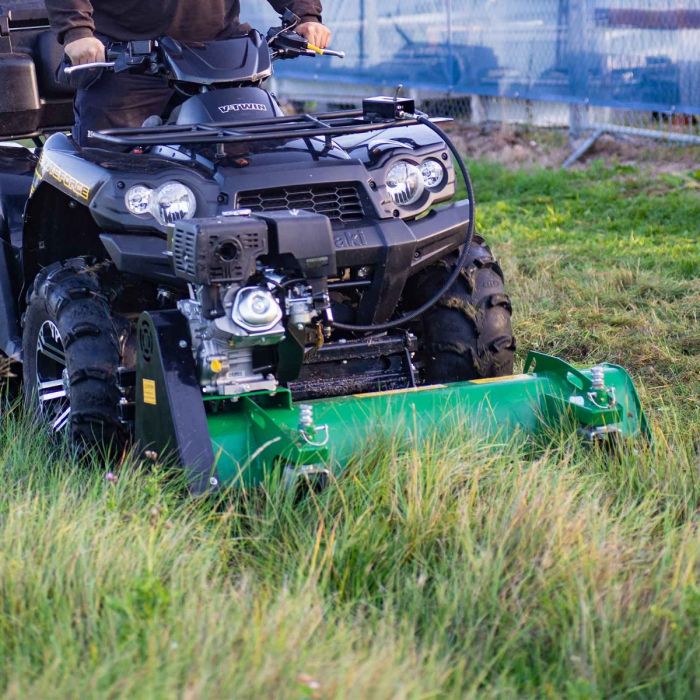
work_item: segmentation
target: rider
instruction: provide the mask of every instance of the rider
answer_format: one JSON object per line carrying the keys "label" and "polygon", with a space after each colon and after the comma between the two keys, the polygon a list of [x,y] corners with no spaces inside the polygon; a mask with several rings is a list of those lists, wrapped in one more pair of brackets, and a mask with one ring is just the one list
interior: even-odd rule
{"label": "rider", "polygon": [[[113,41],[151,39],[167,35],[184,42],[199,42],[226,38],[247,32],[250,27],[239,22],[240,0],[99,0],[45,0],[51,23],[73,66],[105,60],[105,45]],[[76,93],[74,139],[83,146],[87,142],[88,130],[141,125],[148,116],[161,114],[173,96],[173,91],[162,78],[125,72],[117,74],[105,71]],[[326,49],[332,33],[321,22],[321,0],[267,0],[280,13],[288,8],[302,19],[294,30],[314,45]]]}

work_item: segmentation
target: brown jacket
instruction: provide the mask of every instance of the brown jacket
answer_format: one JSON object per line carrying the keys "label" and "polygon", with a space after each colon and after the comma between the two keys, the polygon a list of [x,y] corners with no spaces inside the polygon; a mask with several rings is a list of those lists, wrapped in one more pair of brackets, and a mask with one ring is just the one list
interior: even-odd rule
{"label": "brown jacket", "polygon": [[[45,0],[52,26],[62,43],[69,43],[77,39],[91,36],[96,32],[117,40],[153,39],[163,35],[169,35],[183,41],[204,41],[235,35],[239,27],[240,0]],[[321,21],[321,0],[268,0],[275,10],[282,12],[288,7],[305,21]]]}

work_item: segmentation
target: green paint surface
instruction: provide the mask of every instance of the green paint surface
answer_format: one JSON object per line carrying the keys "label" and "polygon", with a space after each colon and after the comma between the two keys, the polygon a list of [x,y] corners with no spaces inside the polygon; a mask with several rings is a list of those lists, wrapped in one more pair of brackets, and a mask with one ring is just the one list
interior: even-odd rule
{"label": "green paint surface", "polygon": [[647,432],[646,421],[633,383],[625,370],[614,365],[604,364],[605,383],[616,401],[606,406],[607,396],[591,395],[590,371],[580,371],[560,360],[540,353],[531,353],[527,363],[528,373],[507,378],[352,396],[312,401],[315,433],[305,438],[300,426],[300,407],[292,402],[290,394],[284,389],[273,396],[253,395],[243,397],[208,418],[220,478],[225,484],[256,485],[264,479],[266,471],[277,466],[324,465],[337,474],[373,440],[386,439],[399,442],[440,435],[442,431],[462,430],[497,442],[508,440],[517,434],[538,436],[561,425],[576,429],[614,427],[625,437],[634,437]]}

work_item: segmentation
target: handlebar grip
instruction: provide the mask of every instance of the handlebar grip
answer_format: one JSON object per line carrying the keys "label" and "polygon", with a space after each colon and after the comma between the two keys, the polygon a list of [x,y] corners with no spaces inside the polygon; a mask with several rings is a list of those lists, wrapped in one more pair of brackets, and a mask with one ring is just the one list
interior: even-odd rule
{"label": "handlebar grip", "polygon": [[97,62],[85,64],[74,66],[67,66],[63,69],[65,74],[68,75],[84,70],[87,70],[99,68],[115,68],[115,62],[103,61],[105,62]]}

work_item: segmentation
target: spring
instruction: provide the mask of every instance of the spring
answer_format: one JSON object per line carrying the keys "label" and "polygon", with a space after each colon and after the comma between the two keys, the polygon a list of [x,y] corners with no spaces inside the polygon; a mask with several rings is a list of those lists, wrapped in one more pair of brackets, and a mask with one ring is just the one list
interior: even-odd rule
{"label": "spring", "polygon": [[605,389],[604,368],[601,366],[594,366],[591,370],[592,390],[601,390]]}
{"label": "spring", "polygon": [[314,422],[313,411],[313,406],[308,404],[300,404],[299,409],[300,413],[299,424],[302,429],[307,429],[313,427]]}

